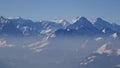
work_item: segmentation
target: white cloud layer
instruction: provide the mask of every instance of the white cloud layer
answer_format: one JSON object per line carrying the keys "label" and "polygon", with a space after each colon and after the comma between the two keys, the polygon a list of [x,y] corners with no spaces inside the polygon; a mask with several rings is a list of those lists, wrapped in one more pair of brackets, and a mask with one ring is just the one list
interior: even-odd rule
{"label": "white cloud layer", "polygon": [[49,44],[50,43],[46,40],[41,40],[43,41],[39,41],[35,43],[28,45],[28,48],[35,50],[37,52],[41,52],[45,46]]}
{"label": "white cloud layer", "polygon": [[117,33],[113,33],[112,36],[113,38],[117,38],[118,37]]}
{"label": "white cloud layer", "polygon": [[99,41],[103,40],[103,38],[102,37],[98,37],[94,40]]}
{"label": "white cloud layer", "polygon": [[14,47],[14,45],[6,43],[8,42],[4,40],[0,40],[0,48],[5,47]]}
{"label": "white cloud layer", "polygon": [[119,57],[120,54],[120,49],[117,49],[117,52],[116,52]]}
{"label": "white cloud layer", "polygon": [[104,53],[111,54],[112,52],[112,50],[108,50],[105,48],[109,45],[106,43],[104,44],[99,48],[96,50],[96,53],[103,54]]}

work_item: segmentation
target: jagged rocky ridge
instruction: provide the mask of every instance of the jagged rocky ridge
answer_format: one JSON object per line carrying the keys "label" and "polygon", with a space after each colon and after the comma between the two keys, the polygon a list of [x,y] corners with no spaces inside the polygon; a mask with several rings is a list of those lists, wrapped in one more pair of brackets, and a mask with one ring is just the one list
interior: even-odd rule
{"label": "jagged rocky ridge", "polygon": [[110,23],[100,18],[97,18],[95,22],[92,23],[89,21],[84,17],[77,17],[75,21],[74,19],[74,23],[69,25],[69,27],[68,25],[66,29],[60,29],[55,32],[56,35],[67,35],[65,36],[70,35],[89,35],[87,36],[92,35],[110,35],[114,33],[120,34],[120,30],[119,32],[120,28],[120,25],[114,23]]}
{"label": "jagged rocky ridge", "polygon": [[0,18],[0,34],[7,34],[16,35],[14,34],[23,35],[27,35],[42,34],[50,34],[54,33],[56,35],[91,35],[106,34],[110,34],[108,35],[115,33],[120,34],[120,25],[119,25],[115,23],[110,23],[100,18],[97,18],[95,22],[91,22],[84,17],[78,17],[72,20],[74,22],[71,24],[65,20],[59,19],[61,20],[56,20],[58,19],[51,21],[46,21],[34,22],[30,20],[21,18],[21,17],[11,19],[7,18],[4,18],[2,15]]}
{"label": "jagged rocky ridge", "polygon": [[66,28],[66,27],[69,23],[67,21],[63,20],[57,20],[51,21],[47,21],[33,22],[32,20],[24,19],[20,17],[11,19],[7,18],[4,18],[2,15],[0,18],[0,34],[16,35],[27,35],[42,34],[47,34],[53,32],[58,29],[62,29]]}

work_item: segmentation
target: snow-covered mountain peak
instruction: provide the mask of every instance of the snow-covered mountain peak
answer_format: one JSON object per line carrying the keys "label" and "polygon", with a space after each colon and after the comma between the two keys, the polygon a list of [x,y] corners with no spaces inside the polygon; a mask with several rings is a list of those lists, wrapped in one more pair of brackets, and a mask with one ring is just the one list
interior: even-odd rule
{"label": "snow-covered mountain peak", "polygon": [[81,18],[85,18],[81,16],[79,16],[72,20],[72,23],[74,23],[81,19]]}
{"label": "snow-covered mountain peak", "polygon": [[77,23],[77,25],[80,24],[85,24],[83,25],[91,24],[91,23],[87,18],[80,16],[82,17],[76,17],[76,18],[72,20],[74,25],[75,24]]}

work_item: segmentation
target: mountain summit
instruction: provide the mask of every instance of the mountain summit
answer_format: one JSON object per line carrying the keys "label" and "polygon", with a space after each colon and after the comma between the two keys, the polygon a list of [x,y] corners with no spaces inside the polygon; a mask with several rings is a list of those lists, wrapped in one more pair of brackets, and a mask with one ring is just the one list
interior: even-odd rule
{"label": "mountain summit", "polygon": [[81,17],[79,16],[72,20],[72,23],[74,23],[78,21],[88,21],[87,18],[86,18],[82,16]]}
{"label": "mountain summit", "polygon": [[86,19],[88,18],[82,17],[78,17],[77,16],[76,21],[73,21],[75,22],[67,27],[70,29],[80,29],[82,27],[91,28],[91,26],[93,26],[91,22]]}

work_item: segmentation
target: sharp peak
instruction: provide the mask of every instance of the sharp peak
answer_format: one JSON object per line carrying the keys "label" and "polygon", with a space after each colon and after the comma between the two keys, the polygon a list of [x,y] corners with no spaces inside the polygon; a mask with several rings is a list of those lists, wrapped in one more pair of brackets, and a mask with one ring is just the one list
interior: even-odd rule
{"label": "sharp peak", "polygon": [[100,21],[105,22],[109,22],[107,21],[102,18],[98,17],[98,19],[97,17],[95,22],[102,22]]}
{"label": "sharp peak", "polygon": [[82,16],[77,16],[76,19],[88,19],[86,17]]}
{"label": "sharp peak", "polygon": [[99,17],[95,19],[97,20],[95,21],[105,21],[101,18]]}
{"label": "sharp peak", "polygon": [[102,18],[99,17],[95,19],[97,20],[93,23],[101,23],[103,22],[111,24],[113,23],[107,21]]}
{"label": "sharp peak", "polygon": [[72,23],[74,23],[80,20],[87,20],[87,21],[89,20],[85,17],[83,16],[79,16],[72,20]]}

